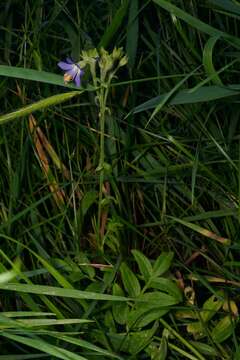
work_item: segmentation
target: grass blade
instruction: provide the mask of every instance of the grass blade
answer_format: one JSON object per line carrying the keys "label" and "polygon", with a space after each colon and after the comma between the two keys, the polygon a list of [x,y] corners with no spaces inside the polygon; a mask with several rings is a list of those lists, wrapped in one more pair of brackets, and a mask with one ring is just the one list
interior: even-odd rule
{"label": "grass blade", "polygon": [[3,115],[0,116],[0,125],[1,125],[18,118],[23,117],[30,114],[35,111],[40,110],[42,110],[50,106],[56,105],[71,99],[76,96],[81,94],[83,92],[81,91],[72,91],[74,92],[70,92],[62,94],[55,95],[39,101],[30,105],[28,105],[13,112]]}
{"label": "grass blade", "polygon": [[65,289],[57,287],[48,286],[40,285],[33,285],[23,284],[11,283],[6,285],[0,284],[0,289],[5,290],[21,292],[36,294],[43,295],[47,295],[59,297],[65,297],[79,299],[99,300],[112,301],[129,301],[129,299],[125,297],[120,296],[116,296],[98,293],[84,291],[73,289]]}

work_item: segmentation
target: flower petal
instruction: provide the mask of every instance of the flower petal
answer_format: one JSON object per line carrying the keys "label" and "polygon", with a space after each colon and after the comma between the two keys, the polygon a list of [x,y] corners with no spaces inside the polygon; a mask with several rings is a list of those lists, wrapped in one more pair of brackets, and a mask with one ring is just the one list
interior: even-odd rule
{"label": "flower petal", "polygon": [[67,57],[66,60],[67,63],[70,64],[74,64],[74,61],[69,57]]}
{"label": "flower petal", "polygon": [[63,70],[71,70],[73,68],[73,64],[70,64],[66,62],[60,61],[57,65]]}
{"label": "flower petal", "polygon": [[73,65],[71,69],[66,72],[66,74],[71,76],[72,78],[73,79],[74,79],[78,72],[75,66]]}
{"label": "flower petal", "polygon": [[80,87],[81,83],[80,73],[76,75],[74,79],[74,81],[77,87]]}

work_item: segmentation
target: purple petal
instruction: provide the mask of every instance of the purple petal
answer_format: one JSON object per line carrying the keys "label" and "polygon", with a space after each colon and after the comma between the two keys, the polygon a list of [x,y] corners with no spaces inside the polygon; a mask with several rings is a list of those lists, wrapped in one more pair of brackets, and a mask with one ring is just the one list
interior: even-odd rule
{"label": "purple petal", "polygon": [[75,66],[73,67],[68,71],[67,70],[66,74],[71,76],[73,80],[77,74],[77,70]]}
{"label": "purple petal", "polygon": [[80,69],[80,72],[77,74],[76,75],[74,79],[74,81],[76,85],[76,86],[80,87],[81,83],[81,78],[84,74],[84,70]]}
{"label": "purple petal", "polygon": [[66,62],[60,61],[57,65],[63,70],[71,70],[73,67],[73,65]]}
{"label": "purple petal", "polygon": [[77,87],[80,87],[81,81],[80,74],[77,74],[74,79],[74,81]]}
{"label": "purple petal", "polygon": [[70,64],[74,64],[74,61],[69,57],[67,57],[66,60],[67,63]]}

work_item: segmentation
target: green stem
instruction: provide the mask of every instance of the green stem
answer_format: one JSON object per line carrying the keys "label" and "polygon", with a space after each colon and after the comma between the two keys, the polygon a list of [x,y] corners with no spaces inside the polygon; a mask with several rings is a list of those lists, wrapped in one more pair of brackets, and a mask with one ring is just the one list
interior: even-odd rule
{"label": "green stem", "polygon": [[171,327],[169,326],[167,322],[162,319],[159,319],[159,320],[165,328],[167,328],[172,334],[173,335],[183,344],[194,354],[197,356],[198,360],[205,360],[205,358],[201,355],[197,349],[188,342],[176,331]]}
{"label": "green stem", "polygon": [[100,110],[99,118],[100,120],[100,149],[99,164],[98,166],[100,174],[99,179],[99,192],[98,213],[97,230],[98,246],[100,251],[103,251],[103,245],[104,247],[103,240],[101,234],[101,223],[102,203],[103,195],[104,173],[104,168],[105,148],[104,150],[105,142],[105,125],[106,105],[108,93],[108,86],[107,88],[103,87],[101,87],[99,96]]}

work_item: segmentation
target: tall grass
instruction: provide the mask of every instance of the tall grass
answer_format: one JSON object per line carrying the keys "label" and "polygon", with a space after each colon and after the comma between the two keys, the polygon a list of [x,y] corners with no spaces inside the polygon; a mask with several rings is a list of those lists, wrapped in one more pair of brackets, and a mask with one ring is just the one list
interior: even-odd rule
{"label": "tall grass", "polygon": [[[0,287],[1,291],[0,338],[0,359],[107,359],[238,359],[240,355],[238,315],[240,279],[239,266],[239,198],[240,194],[239,99],[240,90],[239,73],[239,27],[240,5],[235,0],[173,1],[160,0],[146,1],[72,1],[13,0],[0,3],[0,99],[1,103],[0,130],[1,157],[0,200]],[[99,164],[101,131],[95,89],[86,71],[81,89],[64,83],[56,62],[70,56],[77,61],[81,50],[102,47],[111,52],[114,46],[123,48],[128,57],[128,65],[120,70],[111,87],[107,105],[104,134],[104,159],[108,166],[99,190]]]}

